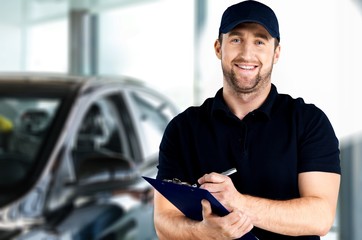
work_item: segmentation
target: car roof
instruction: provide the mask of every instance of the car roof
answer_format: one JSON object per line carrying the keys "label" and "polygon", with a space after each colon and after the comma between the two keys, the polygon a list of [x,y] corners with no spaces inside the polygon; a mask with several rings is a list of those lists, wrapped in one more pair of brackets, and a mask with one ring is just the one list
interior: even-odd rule
{"label": "car roof", "polygon": [[144,83],[131,77],[123,76],[112,77],[108,76],[95,76],[89,77],[75,76],[64,74],[42,73],[2,73],[0,76],[0,93],[1,95],[18,92],[24,94],[35,92],[39,94],[43,93],[52,94],[67,95],[81,91],[85,91],[89,88],[99,87],[115,83],[123,85],[124,87],[131,86],[144,86]]}

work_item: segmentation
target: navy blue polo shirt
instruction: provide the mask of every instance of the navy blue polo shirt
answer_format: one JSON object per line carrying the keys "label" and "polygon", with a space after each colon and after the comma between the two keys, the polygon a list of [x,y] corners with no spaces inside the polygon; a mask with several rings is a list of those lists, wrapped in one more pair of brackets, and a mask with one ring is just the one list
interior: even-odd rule
{"label": "navy blue polo shirt", "polygon": [[[233,167],[237,168],[238,172],[230,176],[235,186],[240,193],[276,200],[285,200],[299,197],[298,182],[298,173],[313,171],[331,172],[340,174],[339,144],[330,122],[325,114],[313,104],[307,104],[300,98],[294,99],[288,95],[278,93],[276,88],[273,84],[271,90],[265,102],[257,109],[249,113],[241,120],[234,115],[227,106],[223,98],[221,89],[217,92],[216,97],[207,99],[201,106],[191,107],[178,115],[170,122],[165,131],[160,146],[158,172],[157,179],[168,179],[177,178],[183,181],[194,183],[206,173],[224,171]],[[260,239],[290,239],[271,235],[264,235],[262,230],[259,234]],[[318,237],[297,239],[319,239]]]}

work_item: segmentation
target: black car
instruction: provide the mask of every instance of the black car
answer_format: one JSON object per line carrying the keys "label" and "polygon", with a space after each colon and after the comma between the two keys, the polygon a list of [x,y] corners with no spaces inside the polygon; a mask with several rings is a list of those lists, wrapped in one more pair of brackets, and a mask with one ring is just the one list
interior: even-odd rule
{"label": "black car", "polygon": [[152,189],[140,176],[154,177],[156,173],[158,146],[166,125],[177,112],[175,106],[166,98],[140,82],[126,77],[111,79],[96,77],[75,77],[59,75],[35,74],[0,74],[0,239],[36,240],[85,239],[157,239],[153,225],[153,215]]}

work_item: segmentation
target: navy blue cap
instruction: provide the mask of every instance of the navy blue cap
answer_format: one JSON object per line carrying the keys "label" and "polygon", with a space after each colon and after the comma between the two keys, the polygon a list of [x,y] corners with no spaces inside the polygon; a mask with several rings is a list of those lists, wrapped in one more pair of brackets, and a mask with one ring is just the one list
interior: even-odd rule
{"label": "navy blue cap", "polygon": [[246,22],[252,22],[257,23],[263,26],[269,33],[272,37],[277,38],[280,42],[279,26],[277,18],[273,10],[269,7],[259,2],[251,0],[247,0],[233,5],[227,8],[224,13],[223,13],[219,30],[219,34],[228,32],[235,28],[238,24]]}

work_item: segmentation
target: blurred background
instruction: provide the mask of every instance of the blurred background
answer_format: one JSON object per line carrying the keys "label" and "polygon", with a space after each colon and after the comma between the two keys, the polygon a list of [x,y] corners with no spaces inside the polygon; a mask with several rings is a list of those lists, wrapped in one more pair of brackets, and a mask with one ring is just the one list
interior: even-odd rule
{"label": "blurred background", "polygon": [[[139,79],[168,96],[181,111],[190,105],[199,105],[205,98],[213,96],[222,85],[222,74],[219,62],[214,53],[213,45],[218,33],[218,29],[221,16],[226,7],[239,1],[222,0],[106,0],[0,0],[0,72],[44,72],[91,76],[95,75],[110,76],[126,75]],[[331,122],[340,141],[342,165],[342,185],[336,222],[331,232],[323,239],[362,239],[362,162],[362,111],[360,107],[362,100],[361,58],[362,54],[362,0],[305,0],[301,1],[273,0],[264,0],[276,13],[279,20],[281,36],[281,59],[274,69],[272,80],[280,93],[287,93],[294,97],[303,97],[306,102],[313,103],[325,111]]]}

